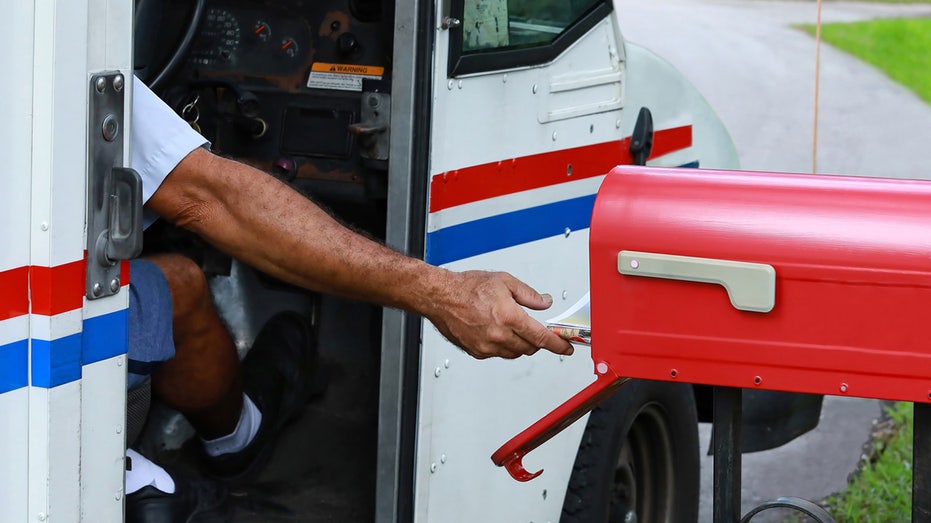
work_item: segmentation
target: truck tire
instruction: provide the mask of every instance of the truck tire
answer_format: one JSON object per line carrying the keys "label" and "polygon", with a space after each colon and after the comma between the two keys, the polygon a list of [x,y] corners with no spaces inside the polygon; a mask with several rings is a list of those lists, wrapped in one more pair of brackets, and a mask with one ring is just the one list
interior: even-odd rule
{"label": "truck tire", "polygon": [[697,415],[695,401],[691,386],[687,384],[633,380],[591,412],[578,452],[563,506],[561,523],[693,523],[697,521],[700,490],[700,469]]}

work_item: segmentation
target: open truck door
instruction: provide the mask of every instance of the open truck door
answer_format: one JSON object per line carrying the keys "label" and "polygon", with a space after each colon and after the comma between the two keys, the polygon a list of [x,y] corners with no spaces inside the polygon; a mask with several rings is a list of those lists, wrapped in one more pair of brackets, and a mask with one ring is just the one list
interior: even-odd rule
{"label": "open truck door", "polygon": [[4,468],[0,500],[6,521],[118,521],[122,520],[125,446],[128,275],[119,261],[137,253],[141,212],[138,178],[128,168],[131,81],[132,3],[127,0],[12,2],[3,10],[9,29],[2,34],[5,82],[0,87],[7,132],[3,133],[2,148],[6,170],[1,183],[5,213],[0,225],[0,351],[0,461]]}

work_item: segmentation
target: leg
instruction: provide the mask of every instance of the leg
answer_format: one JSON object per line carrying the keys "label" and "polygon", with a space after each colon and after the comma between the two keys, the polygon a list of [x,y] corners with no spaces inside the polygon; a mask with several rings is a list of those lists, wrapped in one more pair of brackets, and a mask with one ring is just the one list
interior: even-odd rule
{"label": "leg", "polygon": [[152,375],[153,393],[167,405],[183,413],[202,437],[209,439],[229,434],[236,428],[242,407],[242,383],[239,371],[239,361],[231,336],[221,321],[211,300],[205,275],[193,261],[180,255],[164,254],[146,258],[162,271],[168,284],[172,302],[172,320],[174,333],[175,357],[160,366]]}
{"label": "leg", "polygon": [[[310,323],[294,313],[283,313],[275,316],[263,327],[242,366],[229,333],[221,321],[211,300],[206,279],[199,267],[187,258],[176,255],[159,255],[140,262],[138,292],[134,314],[139,326],[130,336],[136,338],[140,347],[169,345],[167,349],[131,351],[130,377],[141,379],[163,361],[151,375],[153,392],[162,402],[184,414],[204,440],[207,466],[213,475],[232,481],[247,481],[258,473],[268,457],[275,436],[288,421],[297,415],[315,389],[307,378],[313,375],[316,362],[315,340]],[[143,357],[147,352],[157,353],[157,357]]]}
{"label": "leg", "polygon": [[[151,262],[136,259],[131,262],[132,281],[129,290],[129,323],[128,384],[131,398],[143,388],[149,389],[149,378],[156,369],[175,356],[175,344],[173,340],[172,301],[168,283],[161,269]],[[126,500],[126,523],[158,523],[168,521],[186,521],[195,514],[209,512],[219,515],[224,507],[227,492],[220,484],[206,480],[199,480],[168,472],[132,449],[127,449],[127,467],[125,484]],[[143,408],[127,421],[127,443],[131,446],[136,438],[130,434],[142,428],[148,408]]]}

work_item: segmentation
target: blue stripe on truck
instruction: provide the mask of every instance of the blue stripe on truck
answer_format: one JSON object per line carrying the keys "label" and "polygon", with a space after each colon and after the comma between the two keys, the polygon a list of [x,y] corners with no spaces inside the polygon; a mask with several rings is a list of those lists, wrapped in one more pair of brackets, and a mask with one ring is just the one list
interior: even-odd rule
{"label": "blue stripe on truck", "polygon": [[[128,345],[128,308],[115,312],[84,320],[81,332],[53,340],[32,339],[32,352],[31,383],[35,387],[52,388],[81,379],[83,365],[88,365],[126,353]],[[29,340],[21,340],[13,343],[0,346],[0,394],[18,389],[29,385]]]}
{"label": "blue stripe on truck", "polygon": [[589,228],[595,198],[593,194],[586,196],[552,203],[536,207],[510,212],[440,229],[427,235],[426,261],[435,265],[442,265],[470,257],[550,237],[564,235],[567,228],[573,231]]}

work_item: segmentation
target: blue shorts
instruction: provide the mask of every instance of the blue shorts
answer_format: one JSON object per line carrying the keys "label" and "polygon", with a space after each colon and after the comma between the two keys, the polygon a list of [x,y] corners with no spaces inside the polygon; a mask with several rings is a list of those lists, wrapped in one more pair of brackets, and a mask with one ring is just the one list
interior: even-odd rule
{"label": "blue shorts", "polygon": [[128,339],[128,388],[131,389],[140,384],[162,363],[174,357],[175,351],[172,322],[172,301],[167,282],[161,270],[153,263],[145,260],[137,259],[130,262],[130,286]]}

